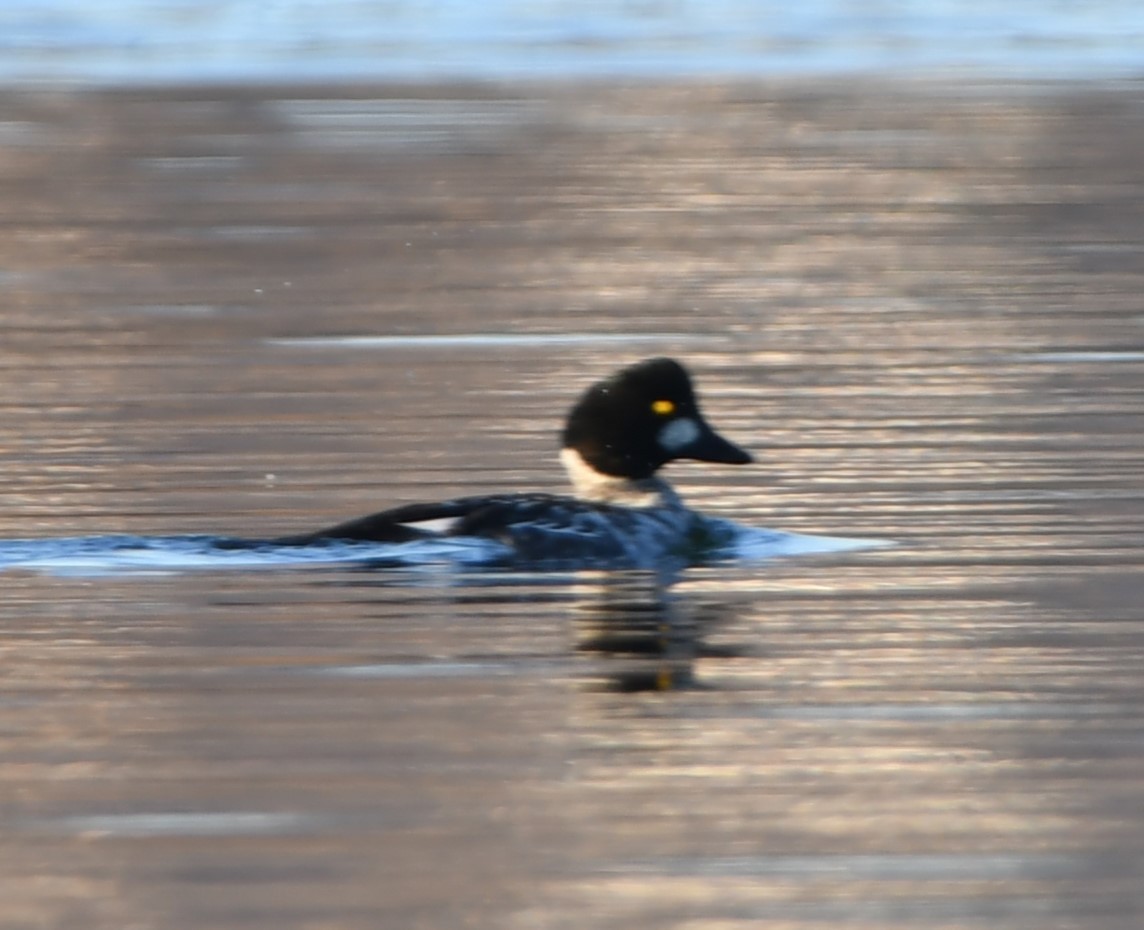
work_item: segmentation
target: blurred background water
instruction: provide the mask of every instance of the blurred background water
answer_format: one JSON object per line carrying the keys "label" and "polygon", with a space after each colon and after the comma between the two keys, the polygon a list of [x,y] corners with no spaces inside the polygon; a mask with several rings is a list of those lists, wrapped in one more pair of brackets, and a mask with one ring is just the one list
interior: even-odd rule
{"label": "blurred background water", "polygon": [[486,491],[565,490],[554,447],[562,415],[585,384],[640,356],[664,353],[688,360],[713,423],[759,457],[753,467],[672,466],[668,475],[693,507],[756,527],[893,540],[891,548],[690,569],[667,594],[639,573],[493,573],[431,565],[370,571],[348,566],[155,565],[111,574],[23,564],[0,574],[0,928],[111,930],[436,930],[468,926],[515,930],[1140,930],[1144,916],[1144,189],[1140,5],[1127,3],[339,2],[28,2],[0,3],[0,538],[36,547],[95,533],[284,535],[398,503]]}
{"label": "blurred background water", "polygon": [[799,3],[702,0],[579,2],[572,0],[443,0],[215,0],[8,0],[0,8],[0,80],[91,82],[396,79],[720,76],[871,72],[987,73],[993,75],[1093,77],[1137,71],[1144,60],[1144,5],[1126,0],[1077,3],[1023,0],[1000,4],[984,0],[881,0],[805,0]]}

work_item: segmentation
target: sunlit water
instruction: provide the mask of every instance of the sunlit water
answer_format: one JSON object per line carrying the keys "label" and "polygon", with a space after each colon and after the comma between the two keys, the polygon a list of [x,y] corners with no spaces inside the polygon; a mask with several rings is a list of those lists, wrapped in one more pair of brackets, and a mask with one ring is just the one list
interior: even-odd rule
{"label": "sunlit water", "polygon": [[[1140,111],[1134,90],[708,86],[529,93],[374,89],[310,93],[18,94],[3,98],[2,317],[0,650],[0,888],[5,926],[101,928],[658,928],[1139,928],[1144,857],[1144,536]],[[299,533],[394,504],[488,491],[565,490],[554,450],[563,414],[585,385],[631,359],[664,353],[689,362],[711,421],[758,458],[754,466],[671,465],[667,474],[694,508],[789,540],[893,540],[894,546],[751,553],[678,572],[518,571],[443,555],[379,564],[356,553],[215,553],[209,540]],[[462,103],[487,118],[455,122]]]}

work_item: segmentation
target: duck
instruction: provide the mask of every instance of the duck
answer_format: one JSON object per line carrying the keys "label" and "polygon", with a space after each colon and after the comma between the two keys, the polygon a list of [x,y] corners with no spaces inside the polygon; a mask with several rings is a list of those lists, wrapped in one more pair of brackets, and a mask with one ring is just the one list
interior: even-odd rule
{"label": "duck", "polygon": [[572,485],[572,495],[531,492],[489,494],[398,506],[312,532],[273,540],[276,545],[321,545],[341,542],[402,544],[429,540],[478,538],[498,543],[505,561],[520,566],[569,566],[652,567],[666,560],[699,563],[733,544],[737,525],[727,520],[708,517],[688,507],[659,471],[670,462],[683,459],[738,466],[754,461],[749,452],[719,435],[703,418],[688,370],[673,358],[657,357],[625,367],[588,387],[570,409],[562,432],[560,458]]}

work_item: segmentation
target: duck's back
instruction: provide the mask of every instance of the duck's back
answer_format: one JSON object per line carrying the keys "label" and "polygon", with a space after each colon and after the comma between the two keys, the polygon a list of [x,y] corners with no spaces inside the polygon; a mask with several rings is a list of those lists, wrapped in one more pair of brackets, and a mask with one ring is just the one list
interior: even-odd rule
{"label": "duck's back", "polygon": [[492,539],[510,548],[516,561],[523,564],[648,565],[670,555],[686,556],[692,545],[718,533],[723,522],[709,520],[683,506],[675,496],[656,507],[628,507],[544,493],[471,496],[433,503],[411,504],[383,511],[310,534],[277,540],[281,544],[318,544],[328,541],[363,541],[398,543],[443,537],[467,537]]}

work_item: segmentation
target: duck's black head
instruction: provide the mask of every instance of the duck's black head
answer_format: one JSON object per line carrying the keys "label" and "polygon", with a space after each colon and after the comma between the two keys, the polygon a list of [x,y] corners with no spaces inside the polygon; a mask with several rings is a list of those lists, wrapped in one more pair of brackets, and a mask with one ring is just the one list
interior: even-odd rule
{"label": "duck's black head", "polygon": [[676,361],[666,358],[655,358],[627,367],[589,388],[571,410],[563,435],[563,447],[576,452],[586,465],[603,474],[619,478],[638,479],[650,477],[666,463],[679,458],[742,465],[752,461],[750,454],[719,436],[701,416],[687,371]]}

